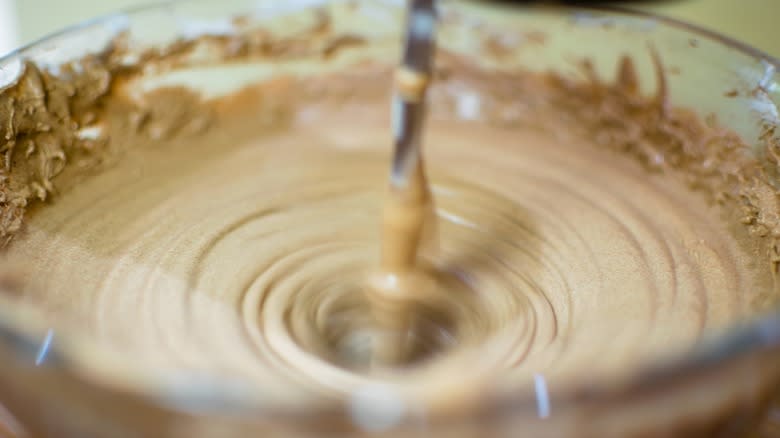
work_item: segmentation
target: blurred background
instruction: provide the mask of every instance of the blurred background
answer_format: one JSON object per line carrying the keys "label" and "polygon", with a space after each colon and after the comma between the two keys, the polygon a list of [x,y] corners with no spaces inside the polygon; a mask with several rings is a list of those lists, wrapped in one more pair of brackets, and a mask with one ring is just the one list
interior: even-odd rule
{"label": "blurred background", "polygon": [[[638,1],[613,1],[609,3],[672,17],[714,30],[758,48],[776,57],[780,57],[780,27],[776,23],[780,15],[780,0],[642,0]],[[26,44],[62,27],[93,17],[121,9],[150,3],[155,0],[0,0],[0,55],[21,44]]]}

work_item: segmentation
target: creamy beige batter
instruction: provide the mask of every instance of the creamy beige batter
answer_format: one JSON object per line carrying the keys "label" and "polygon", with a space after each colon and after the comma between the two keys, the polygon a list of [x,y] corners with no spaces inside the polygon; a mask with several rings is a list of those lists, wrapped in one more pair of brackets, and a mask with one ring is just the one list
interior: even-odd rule
{"label": "creamy beige batter", "polygon": [[[607,380],[630,373],[649,359],[690,348],[706,330],[718,330],[766,309],[778,300],[774,279],[772,189],[750,179],[758,167],[736,151],[742,145],[734,135],[706,124],[689,112],[670,107],[663,84],[655,97],[640,97],[632,63],[624,59],[615,82],[573,81],[554,75],[489,73],[445,52],[441,57],[426,136],[426,165],[435,205],[436,251],[422,251],[417,270],[400,289],[436,291],[416,314],[405,367],[371,368],[371,344],[379,324],[365,293],[376,280],[382,254],[380,226],[389,158],[388,67],[362,64],[350,72],[303,79],[283,78],[206,103],[182,88],[162,88],[143,98],[143,112],[134,94],[136,76],[119,77],[95,95],[111,94],[71,115],[80,128],[97,119],[105,122],[105,137],[85,144],[60,133],[62,116],[45,120],[54,127],[40,132],[30,123],[6,130],[34,139],[37,149],[11,149],[2,229],[12,239],[3,254],[15,280],[4,298],[42,308],[51,326],[77,332],[143,370],[175,374],[190,373],[233,380],[269,398],[301,404],[346,398],[368,383],[387,383],[406,398],[454,404],[496,380],[523,383],[539,373],[560,384],[588,377]],[[465,87],[482,100],[480,117],[464,117],[458,102]],[[44,148],[46,135],[69,138],[61,156]],[[41,80],[31,68],[16,96],[32,92]],[[43,75],[51,95],[61,85]]]}
{"label": "creamy beige batter", "polygon": [[[88,332],[94,339],[149,368],[212,373],[266,386],[269,377],[306,391],[345,395],[370,379],[389,379],[414,392],[426,393],[431,377],[460,366],[482,373],[523,379],[541,370],[550,375],[581,375],[583,365],[593,374],[624,370],[658,352],[692,344],[706,328],[722,327],[749,314],[757,285],[752,264],[714,207],[670,178],[647,173],[636,161],[592,145],[590,140],[564,130],[516,128],[432,119],[427,133],[426,152],[437,209],[440,252],[428,262],[455,284],[448,288],[450,308],[429,320],[419,347],[429,353],[418,367],[377,377],[359,366],[360,351],[367,351],[365,331],[373,324],[363,293],[366,280],[379,263],[381,209],[388,162],[388,117],[383,100],[335,108],[321,103],[262,134],[245,127],[229,135],[222,130],[150,147],[138,143],[111,169],[84,180],[50,205],[37,207],[7,251],[7,258],[28,268],[18,297],[48,311],[52,321]],[[240,118],[232,123],[252,123],[252,118]]]}

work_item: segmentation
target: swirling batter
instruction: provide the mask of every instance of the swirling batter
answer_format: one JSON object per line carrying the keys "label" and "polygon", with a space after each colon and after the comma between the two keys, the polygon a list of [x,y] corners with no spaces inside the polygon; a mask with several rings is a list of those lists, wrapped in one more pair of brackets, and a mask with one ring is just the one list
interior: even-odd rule
{"label": "swirling batter", "polygon": [[[764,217],[756,207],[740,218],[718,204],[734,198],[730,177],[746,171],[735,152],[736,137],[700,122],[693,114],[669,108],[663,87],[656,98],[640,97],[631,62],[623,62],[616,85],[526,73],[510,76],[483,71],[446,55],[438,69],[443,77],[433,90],[433,115],[426,132],[426,157],[432,193],[436,200],[437,251],[422,252],[425,280],[448,295],[420,313],[406,365],[386,370],[370,366],[370,345],[376,324],[365,291],[381,255],[379,227],[388,160],[387,67],[370,66],[314,78],[270,81],[228,97],[203,103],[187,89],[164,87],[138,97],[133,78],[113,83],[113,96],[100,107],[111,139],[98,172],[56,171],[60,192],[53,203],[31,205],[22,231],[17,231],[4,256],[20,268],[13,298],[44,310],[53,326],[75,330],[141,368],[175,374],[189,373],[235,380],[272,398],[311,401],[344,397],[365,385],[383,382],[408,397],[449,402],[496,378],[524,382],[540,371],[558,383],[587,374],[596,379],[628,372],[648,358],[690,347],[706,329],[722,328],[776,301],[762,247],[748,236]],[[48,174],[20,169],[43,178],[19,193],[46,197]],[[41,158],[48,172],[59,156],[38,148],[27,155]],[[31,69],[17,92],[29,92],[37,82]],[[196,116],[200,110],[212,115],[211,125]],[[67,154],[71,161],[94,150]],[[128,109],[146,105],[141,117]],[[765,188],[756,186],[751,193],[758,199]]]}
{"label": "swirling batter", "polygon": [[378,229],[388,159],[385,103],[342,105],[337,112],[323,103],[266,132],[229,134],[222,130],[153,147],[138,145],[109,170],[84,180],[55,202],[31,213],[26,230],[9,248],[7,257],[28,267],[22,297],[49,311],[52,319],[87,331],[97,340],[148,367],[168,371],[189,370],[267,385],[272,380],[312,393],[343,395],[372,380],[394,381],[413,393],[426,393],[450,367],[466,367],[478,374],[500,373],[523,379],[541,370],[551,375],[581,374],[583,366],[597,372],[625,369],[660,350],[690,345],[706,327],[723,326],[745,314],[755,282],[749,260],[713,207],[677,182],[644,171],[639,163],[560,130],[499,128],[485,124],[432,119],[426,143],[433,193],[436,198],[440,250],[431,263],[457,285],[450,288],[452,308],[431,316],[419,342],[420,363],[406,371],[375,375],[357,362],[369,339],[364,334],[373,321],[363,294],[367,277],[378,264],[380,237]]}

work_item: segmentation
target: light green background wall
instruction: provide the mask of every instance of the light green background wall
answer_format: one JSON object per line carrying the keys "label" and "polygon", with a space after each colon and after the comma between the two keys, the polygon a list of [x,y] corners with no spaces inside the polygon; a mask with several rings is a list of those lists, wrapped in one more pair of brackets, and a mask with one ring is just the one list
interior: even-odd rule
{"label": "light green background wall", "polygon": [[[646,1],[634,2],[636,8],[673,17],[698,24],[736,38],[761,49],[780,58],[780,27],[777,23],[780,18],[780,0],[667,0],[665,1]],[[110,12],[125,7],[149,3],[151,0],[16,0],[16,7],[19,18],[21,42],[29,42],[50,32],[81,20]]]}

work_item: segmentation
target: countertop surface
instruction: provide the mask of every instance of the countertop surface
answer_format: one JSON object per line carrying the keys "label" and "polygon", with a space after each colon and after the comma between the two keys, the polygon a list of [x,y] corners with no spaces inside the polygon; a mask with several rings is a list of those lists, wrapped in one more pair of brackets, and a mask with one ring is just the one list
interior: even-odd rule
{"label": "countertop surface", "polygon": [[[628,7],[671,17],[696,24],[721,33],[758,48],[773,56],[780,57],[780,27],[775,22],[780,16],[780,0],[643,0],[623,3]],[[121,9],[150,3],[150,0],[0,0],[0,52],[5,52],[11,47],[33,41],[53,31],[86,19],[109,13]]]}

